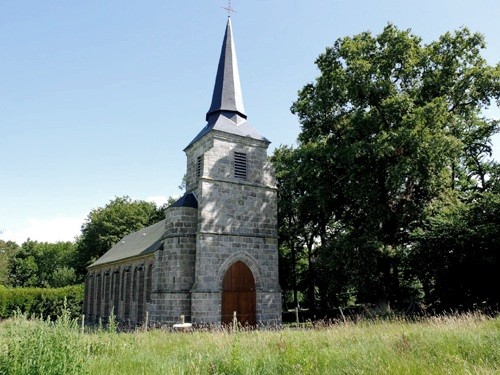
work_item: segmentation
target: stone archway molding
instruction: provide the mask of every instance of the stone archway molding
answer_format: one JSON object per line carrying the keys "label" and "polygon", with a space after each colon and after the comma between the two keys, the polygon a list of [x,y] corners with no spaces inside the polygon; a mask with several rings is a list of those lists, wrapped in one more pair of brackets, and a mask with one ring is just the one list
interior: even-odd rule
{"label": "stone archway molding", "polygon": [[255,282],[255,287],[256,291],[262,291],[262,273],[258,263],[250,254],[244,251],[240,251],[225,260],[218,270],[217,279],[217,285],[219,290],[222,290],[223,286],[223,281],[224,277],[231,266],[238,261],[242,261],[251,271],[253,275]]}

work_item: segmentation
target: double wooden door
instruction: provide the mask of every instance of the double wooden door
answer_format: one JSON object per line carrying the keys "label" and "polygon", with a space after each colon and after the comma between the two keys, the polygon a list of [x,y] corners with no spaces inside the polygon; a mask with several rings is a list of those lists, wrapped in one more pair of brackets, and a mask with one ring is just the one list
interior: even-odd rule
{"label": "double wooden door", "polygon": [[226,273],[223,280],[221,322],[227,324],[232,322],[235,310],[239,324],[252,326],[256,324],[256,319],[255,315],[256,309],[256,298],[255,281],[251,270],[243,262],[239,261],[233,264]]}

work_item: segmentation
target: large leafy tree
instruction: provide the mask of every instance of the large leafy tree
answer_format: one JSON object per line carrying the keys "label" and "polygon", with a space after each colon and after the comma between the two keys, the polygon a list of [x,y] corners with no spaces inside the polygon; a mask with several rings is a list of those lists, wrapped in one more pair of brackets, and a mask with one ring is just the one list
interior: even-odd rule
{"label": "large leafy tree", "polygon": [[77,242],[77,246],[78,252],[77,271],[80,276],[84,275],[86,267],[101,256],[107,251],[124,236],[140,229],[158,222],[164,218],[163,208],[158,208],[154,203],[141,200],[133,200],[127,196],[123,197],[118,197],[111,201],[104,207],[94,209],[88,215],[85,222],[82,226],[82,232],[80,237]]}
{"label": "large leafy tree", "polygon": [[13,264],[13,260],[16,253],[19,247],[15,242],[10,241],[6,241],[0,240],[0,284],[5,286],[10,284],[9,275],[11,271]]}
{"label": "large leafy tree", "polygon": [[[480,53],[485,46],[483,37],[464,28],[452,33],[446,33],[435,42],[425,44],[408,30],[400,30],[389,23],[379,36],[367,32],[338,40],[316,60],[320,73],[316,81],[303,87],[291,111],[298,115],[302,128],[299,138],[298,152],[302,153],[300,177],[305,185],[303,190],[316,214],[311,216],[317,228],[324,269],[334,271],[360,301],[395,303],[402,297],[401,264],[411,241],[410,234],[423,223],[429,204],[449,190],[456,191],[461,200],[473,192],[483,192],[489,189],[489,175],[497,166],[487,158],[491,153],[491,137],[498,129],[498,121],[485,118],[482,111],[494,101],[498,104],[500,96],[500,66],[489,66]],[[331,261],[338,262],[332,270]]]}

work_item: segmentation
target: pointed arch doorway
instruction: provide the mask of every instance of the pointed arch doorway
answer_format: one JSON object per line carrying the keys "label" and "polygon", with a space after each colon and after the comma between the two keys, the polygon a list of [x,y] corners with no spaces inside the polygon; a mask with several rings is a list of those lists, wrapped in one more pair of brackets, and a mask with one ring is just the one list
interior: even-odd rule
{"label": "pointed arch doorway", "polygon": [[256,311],[256,299],[255,280],[251,271],[247,265],[241,261],[237,261],[229,268],[224,277],[222,290],[221,313],[221,322],[224,324],[231,324],[234,312],[236,310],[238,322],[244,325],[256,325],[256,319],[255,315]]}

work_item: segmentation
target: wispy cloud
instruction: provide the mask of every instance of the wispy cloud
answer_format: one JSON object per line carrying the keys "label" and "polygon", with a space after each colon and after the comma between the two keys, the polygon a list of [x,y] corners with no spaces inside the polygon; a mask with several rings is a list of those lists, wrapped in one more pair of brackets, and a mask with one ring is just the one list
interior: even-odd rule
{"label": "wispy cloud", "polygon": [[18,228],[11,229],[7,228],[2,228],[2,232],[0,235],[0,239],[7,241],[13,241],[19,244],[21,244],[29,238],[36,241],[45,242],[72,241],[79,235],[81,226],[84,221],[84,217],[55,217],[57,218],[46,219],[32,218],[27,220],[25,224]]}

